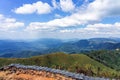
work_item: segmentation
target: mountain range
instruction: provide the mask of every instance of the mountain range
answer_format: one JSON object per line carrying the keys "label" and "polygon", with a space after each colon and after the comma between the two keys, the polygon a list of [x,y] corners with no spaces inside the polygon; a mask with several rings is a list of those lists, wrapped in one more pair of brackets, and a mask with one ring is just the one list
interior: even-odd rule
{"label": "mountain range", "polygon": [[64,40],[54,39],[44,38],[46,39],[43,39],[27,41],[10,40],[0,40],[0,57],[6,57],[11,58],[15,57],[19,58],[28,57],[39,55],[51,53],[56,52],[74,53],[87,52],[91,51],[92,50],[112,50],[119,49],[120,47],[120,39],[118,38],[97,38],[85,39],[77,40],[79,39],[73,40],[66,40],[68,41]]}

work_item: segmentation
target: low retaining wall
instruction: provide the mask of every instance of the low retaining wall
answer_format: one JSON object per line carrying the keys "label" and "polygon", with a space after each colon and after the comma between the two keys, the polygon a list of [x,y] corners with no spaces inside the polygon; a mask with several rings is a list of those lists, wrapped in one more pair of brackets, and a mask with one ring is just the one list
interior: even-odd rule
{"label": "low retaining wall", "polygon": [[36,66],[28,66],[17,64],[11,64],[9,65],[4,67],[0,69],[0,70],[4,71],[8,70],[6,71],[10,71],[10,73],[8,74],[14,73],[18,74],[22,73],[26,74],[35,75],[46,77],[53,78],[56,80],[110,80],[112,79],[105,78],[93,77],[85,76],[84,74],[80,74],[69,72],[64,70],[54,69],[46,67]]}

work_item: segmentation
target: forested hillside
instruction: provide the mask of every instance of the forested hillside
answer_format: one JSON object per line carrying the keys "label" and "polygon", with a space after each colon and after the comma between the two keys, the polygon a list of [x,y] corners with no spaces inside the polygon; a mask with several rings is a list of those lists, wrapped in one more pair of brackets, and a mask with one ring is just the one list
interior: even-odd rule
{"label": "forested hillside", "polygon": [[87,55],[96,60],[106,65],[107,66],[108,66],[119,71],[120,71],[120,50],[108,51],[110,50],[100,50],[98,51],[92,51],[89,53]]}

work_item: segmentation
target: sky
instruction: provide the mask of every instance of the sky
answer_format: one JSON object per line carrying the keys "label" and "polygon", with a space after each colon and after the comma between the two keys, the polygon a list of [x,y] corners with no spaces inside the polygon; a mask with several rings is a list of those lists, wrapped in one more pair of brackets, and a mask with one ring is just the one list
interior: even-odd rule
{"label": "sky", "polygon": [[69,39],[77,38],[82,39],[88,38],[103,37],[109,38],[107,37],[119,37],[120,33],[120,0],[0,0],[0,39],[30,39],[49,38]]}

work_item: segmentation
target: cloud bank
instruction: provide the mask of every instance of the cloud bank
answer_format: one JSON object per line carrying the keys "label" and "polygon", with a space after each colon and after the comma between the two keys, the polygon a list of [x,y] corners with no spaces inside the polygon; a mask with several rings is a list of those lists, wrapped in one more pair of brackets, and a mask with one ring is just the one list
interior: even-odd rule
{"label": "cloud bank", "polygon": [[[111,18],[114,17],[120,16],[120,1],[118,0],[95,0],[92,2],[85,1],[81,6],[76,6],[76,4],[72,1],[74,0],[60,0],[59,2],[55,0],[52,0],[52,5],[48,4],[49,3],[44,3],[40,1],[37,2],[32,4],[25,4],[20,7],[17,8],[13,11],[17,14],[31,14],[35,13],[40,14],[38,15],[51,13],[56,9],[66,13],[70,13],[71,14],[63,17],[60,16],[62,15],[55,14],[56,18],[47,22],[30,22],[21,32],[25,33],[29,32],[30,33],[36,33],[34,34],[38,36],[53,37],[59,37],[57,36],[64,38],[67,36],[68,38],[72,36],[72,38],[79,37],[83,37],[83,38],[87,37],[91,37],[110,36],[115,36],[115,37],[120,35],[120,22],[111,23],[107,24],[101,23],[102,19],[109,17]],[[7,18],[2,16],[4,15],[1,15],[0,18],[0,23],[4,23],[1,26],[1,30],[12,30],[16,32],[17,34],[17,30],[13,30],[21,27],[24,26],[25,23],[17,21],[13,18]],[[61,36],[62,35],[64,36]]]}
{"label": "cloud bank", "polygon": [[1,14],[0,15],[0,31],[13,31],[24,26],[24,23],[22,22],[20,22],[13,18],[8,18]]}
{"label": "cloud bank", "polygon": [[[69,16],[63,17],[65,18],[56,19],[46,22],[31,22],[27,28],[27,30],[35,30],[33,29],[42,30],[47,30],[47,28],[50,32],[50,30],[54,30],[59,28],[63,28],[64,26],[64,28],[74,26],[72,27],[77,26],[78,26],[86,24],[89,24],[100,21],[101,20],[103,19],[101,18],[110,17],[117,14],[118,15],[120,14],[119,7],[120,9],[120,5],[119,0],[114,1],[112,0],[95,0],[94,2],[90,3],[86,6],[85,6],[83,10],[83,7],[80,7],[79,10],[80,11],[78,11],[74,13],[73,13]],[[110,4],[111,4],[111,6],[107,6]]]}

